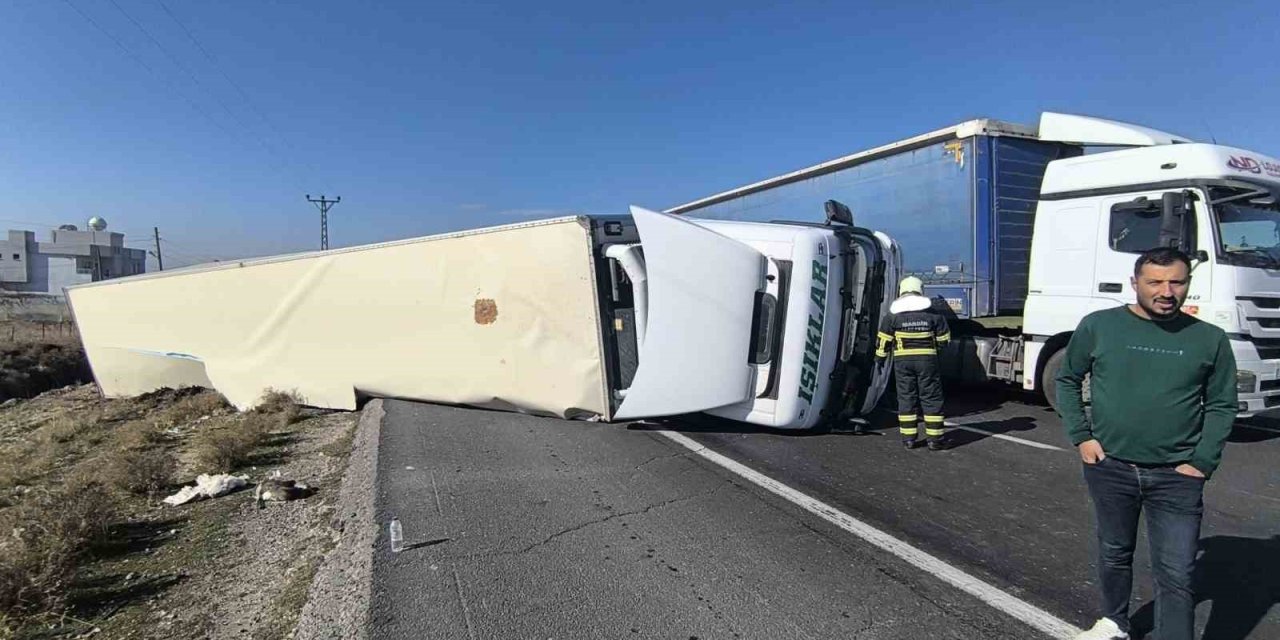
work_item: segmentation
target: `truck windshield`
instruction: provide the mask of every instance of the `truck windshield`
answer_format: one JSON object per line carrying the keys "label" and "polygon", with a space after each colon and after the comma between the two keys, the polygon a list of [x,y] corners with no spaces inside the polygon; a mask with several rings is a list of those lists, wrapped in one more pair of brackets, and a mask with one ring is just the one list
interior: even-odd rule
{"label": "truck windshield", "polygon": [[1227,264],[1265,268],[1280,268],[1280,205],[1275,194],[1263,189],[1247,189],[1219,187],[1210,189],[1210,202],[1216,219],[1222,261]]}

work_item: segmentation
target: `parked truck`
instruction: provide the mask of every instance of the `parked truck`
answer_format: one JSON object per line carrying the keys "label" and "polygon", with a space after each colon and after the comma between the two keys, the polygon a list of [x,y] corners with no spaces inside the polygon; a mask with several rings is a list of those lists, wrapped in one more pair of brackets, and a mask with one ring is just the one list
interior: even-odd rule
{"label": "parked truck", "polygon": [[861,225],[890,235],[903,247],[904,272],[919,276],[952,322],[953,343],[944,360],[949,375],[970,380],[1000,380],[1043,392],[1054,403],[1054,382],[1074,327],[1089,312],[1136,301],[1128,282],[1138,253],[1157,246],[1177,246],[1193,257],[1193,277],[1184,311],[1222,328],[1228,334],[1238,365],[1239,414],[1246,417],[1280,405],[1280,161],[1253,151],[1201,142],[1140,126],[1084,116],[1043,113],[1038,128],[985,119],[971,121],[851,155],[670,208],[665,212],[707,219],[766,221],[816,210],[827,199],[850,205]]}
{"label": "parked truck", "polygon": [[373,245],[160,272],[67,288],[66,293],[96,380],[108,397],[137,395],[165,387],[200,386],[216,389],[240,409],[254,406],[269,388],[296,392],[311,406],[353,410],[362,397],[404,398],[592,420],[627,420],[703,412],[774,428],[807,428],[870,411],[886,385],[888,369],[874,361],[874,335],[897,282],[901,261],[890,237],[854,226],[847,208],[832,202],[817,205],[827,216],[822,223],[753,223],[694,220],[633,208],[630,216],[574,216]]}

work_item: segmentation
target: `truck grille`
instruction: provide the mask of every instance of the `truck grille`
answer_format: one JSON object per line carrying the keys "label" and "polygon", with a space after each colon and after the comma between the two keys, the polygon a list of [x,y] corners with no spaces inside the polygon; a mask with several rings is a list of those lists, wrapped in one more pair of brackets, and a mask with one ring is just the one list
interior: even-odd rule
{"label": "truck grille", "polygon": [[1280,389],[1280,378],[1275,380],[1265,380],[1260,383],[1260,391],[1269,391],[1273,390]]}
{"label": "truck grille", "polygon": [[1263,360],[1280,359],[1280,338],[1252,338],[1249,340],[1253,343],[1259,354],[1259,358]]}
{"label": "truck grille", "polygon": [[1250,302],[1260,309],[1264,309],[1275,310],[1280,309],[1280,297],[1257,297],[1239,296],[1237,300]]}

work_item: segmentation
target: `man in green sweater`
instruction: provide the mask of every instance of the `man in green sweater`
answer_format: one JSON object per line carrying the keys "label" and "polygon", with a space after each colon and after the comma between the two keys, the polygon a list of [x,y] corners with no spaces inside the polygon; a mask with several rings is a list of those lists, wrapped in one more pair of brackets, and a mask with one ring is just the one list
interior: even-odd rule
{"label": "man in green sweater", "polygon": [[[1173,248],[1150,249],[1137,259],[1132,284],[1139,302],[1090,314],[1084,318],[1071,338],[1058,380],[1058,402],[1071,442],[1078,447],[1096,516],[1103,618],[1079,640],[1123,640],[1128,638],[1133,556],[1140,513],[1145,512],[1155,581],[1155,637],[1164,640],[1190,640],[1194,633],[1194,597],[1190,580],[1198,545],[1204,483],[1217,468],[1237,410],[1236,365],[1227,337],[1221,329],[1180,312],[1191,279],[1188,256]],[[1092,414],[1087,416],[1081,394],[1085,376],[1091,373]]]}

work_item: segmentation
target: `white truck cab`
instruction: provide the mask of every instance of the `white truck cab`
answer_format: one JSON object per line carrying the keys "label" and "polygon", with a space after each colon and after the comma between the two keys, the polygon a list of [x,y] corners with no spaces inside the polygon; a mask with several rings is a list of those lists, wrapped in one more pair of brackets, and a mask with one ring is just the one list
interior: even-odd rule
{"label": "white truck cab", "polygon": [[637,363],[629,385],[614,392],[621,401],[613,418],[618,420],[702,412],[772,428],[803,430],[871,411],[888,382],[889,368],[874,361],[874,337],[882,312],[890,303],[902,257],[890,237],[851,226],[847,208],[830,202],[831,211],[844,210],[826,225],[788,222],[756,223],[683,219],[632,207],[632,217],[638,230],[641,259],[625,262],[620,250],[604,250],[627,273],[636,310]]}
{"label": "white truck cab", "polygon": [[1023,377],[1024,388],[1033,389],[1038,381],[1053,402],[1052,383],[1063,358],[1062,348],[1082,316],[1093,311],[1136,301],[1130,282],[1137,254],[1153,246],[1178,246],[1194,257],[1191,286],[1183,311],[1222,328],[1229,335],[1238,366],[1239,413],[1245,417],[1280,405],[1280,161],[1246,150],[1212,144],[1193,143],[1181,137],[1140,127],[1076,116],[1058,116],[1041,123],[1040,136],[1094,145],[1122,145],[1132,147],[1057,160],[1047,166],[1035,218],[1024,326],[1026,371],[1040,371],[1040,375]]}

